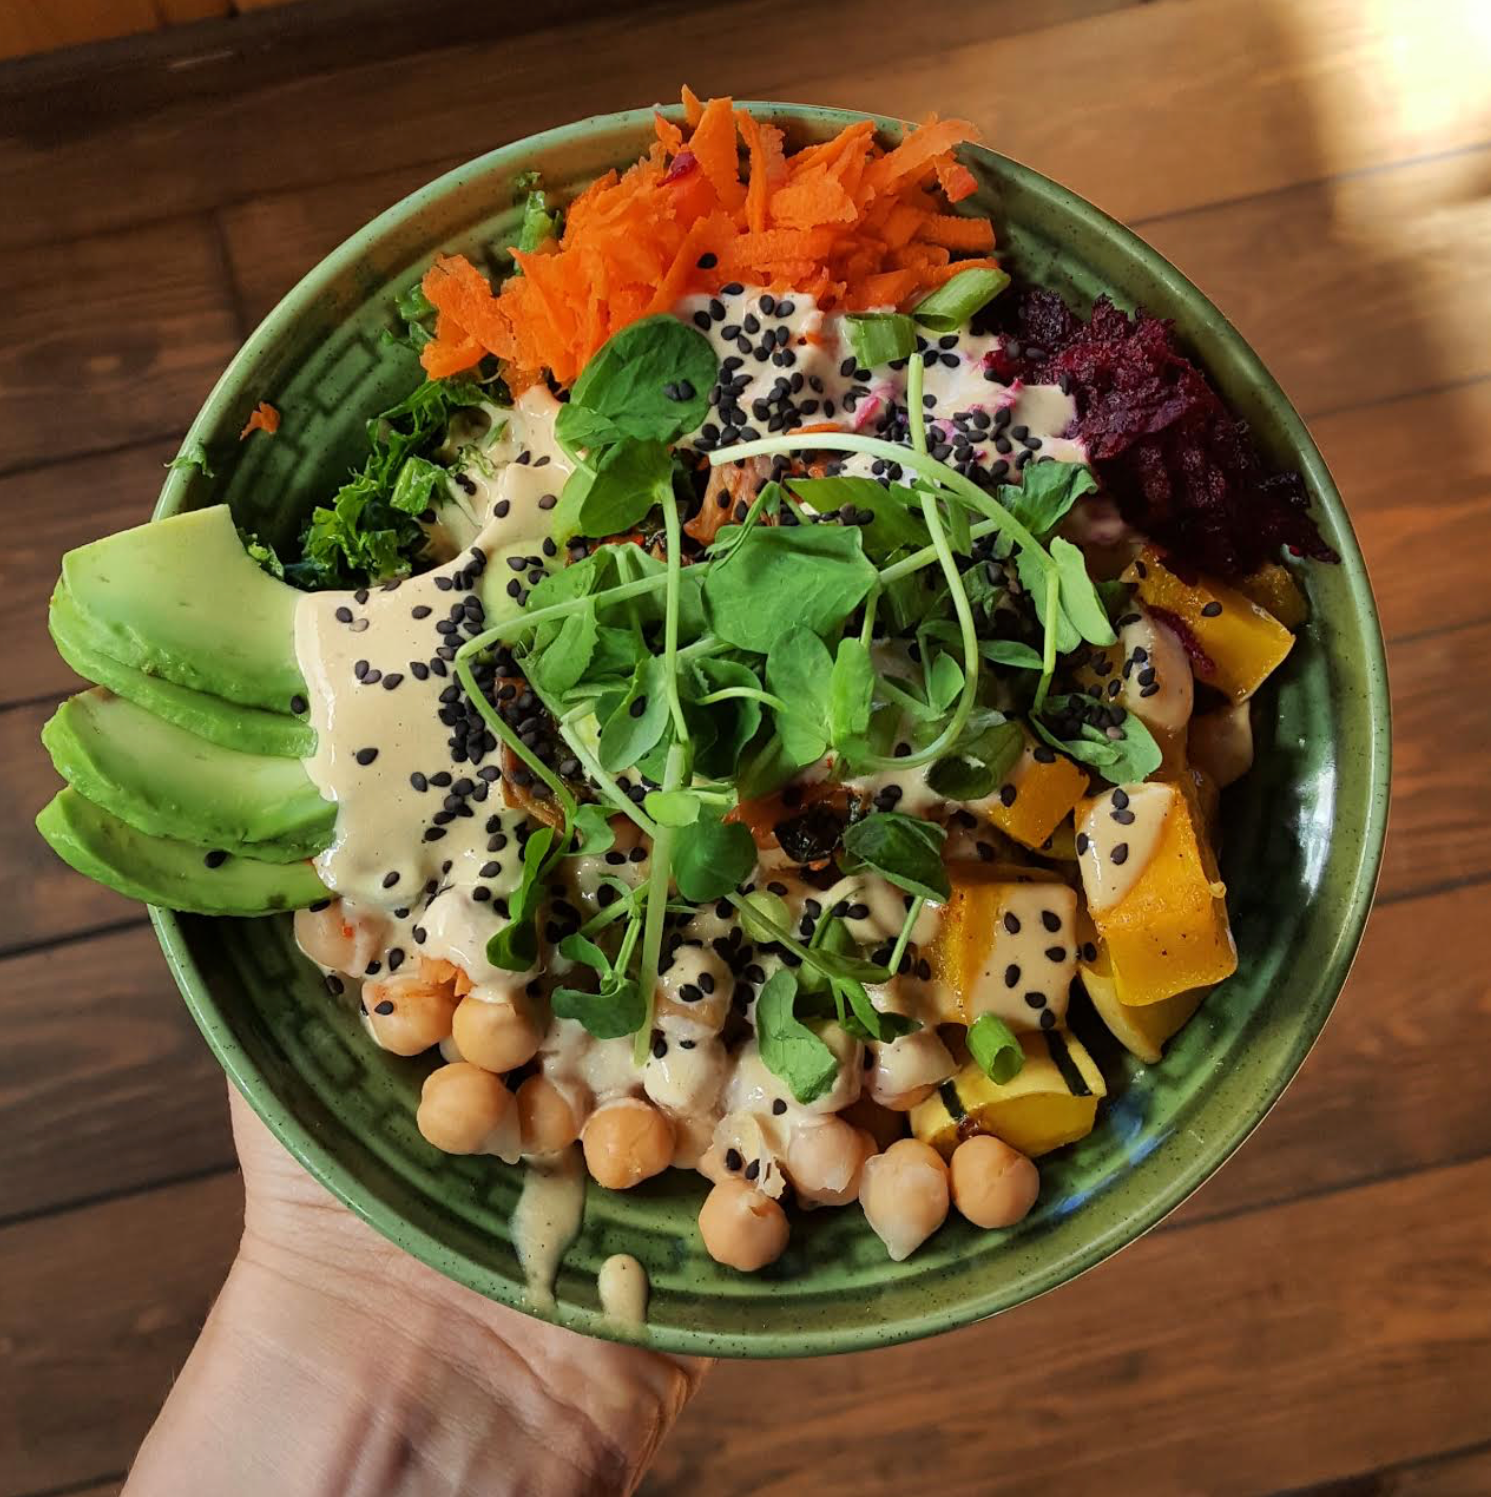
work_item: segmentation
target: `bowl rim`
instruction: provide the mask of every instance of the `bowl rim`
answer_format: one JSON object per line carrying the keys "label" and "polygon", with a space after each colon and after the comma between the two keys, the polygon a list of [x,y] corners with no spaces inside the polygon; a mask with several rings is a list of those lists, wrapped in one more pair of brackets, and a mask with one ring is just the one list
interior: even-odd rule
{"label": "bowl rim", "polygon": [[[1375,895],[1386,831],[1391,767],[1391,722],[1384,640],[1365,565],[1343,500],[1302,417],[1245,338],[1194,283],[1130,228],[1060,183],[1012,158],[979,145],[1003,173],[1037,187],[1083,228],[1120,246],[1166,288],[1206,314],[1209,330],[1226,343],[1246,384],[1273,398],[1279,423],[1318,504],[1330,513],[1342,538],[1340,568],[1362,636],[1370,741],[1363,763],[1367,808],[1357,844],[1347,911],[1315,980],[1315,997],[1299,1017],[1285,1062],[1271,1070],[1253,1102],[1182,1163],[1160,1191],[1121,1214],[1079,1249],[1054,1258],[1014,1286],[948,1300],[888,1324],[869,1317],[861,1325],[804,1331],[796,1338],[770,1333],[648,1329],[646,1345],[676,1353],[778,1357],[845,1353],[906,1342],[964,1326],[1029,1302],[1080,1276],[1155,1228],[1224,1165],[1268,1115],[1315,1045],[1350,972]],[[270,1085],[233,1032],[193,956],[178,914],[152,906],[150,916],[170,969],[195,1021],[232,1083],[297,1160],[342,1202],[397,1246],[469,1288],[530,1315],[608,1339],[637,1340],[636,1334],[579,1305],[545,1310],[526,1303],[519,1285],[511,1296],[494,1293],[492,1272],[363,1191],[356,1176],[310,1128],[276,1103]],[[656,112],[677,115],[678,105],[659,111],[646,107],[591,116],[510,142],[452,168],[385,209],[317,263],[266,315],[219,376],[182,442],[185,451],[231,420],[242,375],[270,352],[286,319],[300,318],[362,259],[365,244],[451,192],[469,175],[507,167],[518,171],[529,154],[604,130],[646,130]],[[870,118],[883,133],[905,132],[912,125],[895,117],[820,106],[747,99],[736,106],[756,114],[846,124]],[[185,507],[193,475],[171,471],[152,515],[158,519]]]}

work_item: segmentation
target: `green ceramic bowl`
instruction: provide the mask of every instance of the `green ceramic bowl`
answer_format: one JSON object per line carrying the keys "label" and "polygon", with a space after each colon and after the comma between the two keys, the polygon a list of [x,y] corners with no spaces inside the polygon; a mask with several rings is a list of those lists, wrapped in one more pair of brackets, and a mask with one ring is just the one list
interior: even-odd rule
{"label": "green ceramic bowl", "polygon": [[[703,1182],[679,1172],[624,1195],[590,1189],[582,1232],[562,1264],[551,1319],[596,1335],[621,1335],[600,1314],[595,1272],[611,1252],[634,1253],[651,1277],[650,1343],[673,1351],[740,1356],[810,1355],[885,1345],[963,1325],[1051,1290],[1138,1237],[1200,1185],[1259,1122],[1303,1061],[1342,986],[1369,908],[1383,840],[1389,773],[1389,713],[1381,638],[1361,557],[1335,487],[1300,418],[1248,346],[1192,284],[1125,228],[1047,178],[987,150],[964,152],[981,188],[969,205],[993,216],[1006,259],[1023,275],[1085,305],[1101,291],[1169,318],[1277,464],[1302,470],[1339,565],[1308,570],[1313,617],[1260,709],[1261,764],[1228,798],[1224,868],[1240,958],[1239,974],[1213,994],[1157,1067],[1145,1067],[1094,1038],[1112,1090],[1094,1134],[1043,1163],[1041,1203],[1015,1230],[980,1233],[956,1217],[907,1263],[891,1263],[857,1211],[823,1212],[797,1222],[789,1252],[768,1271],[749,1277],[718,1267],[705,1255],[694,1224]],[[396,294],[417,280],[436,249],[490,262],[516,234],[512,179],[533,167],[561,194],[639,156],[652,134],[648,110],[592,119],[493,151],[404,200],[332,253],[285,298],[231,363],[191,429],[214,457],[218,478],[173,472],[157,509],[161,515],[227,498],[242,522],[278,539],[291,537],[305,509],[331,492],[361,453],[364,417],[400,399],[419,377],[413,358],[383,343]],[[306,1168],[386,1236],[448,1275],[498,1301],[523,1306],[522,1280],[508,1229],[522,1174],[493,1160],[444,1157],[423,1143],[412,1117],[427,1061],[402,1061],[371,1049],[354,1015],[327,998],[316,973],[296,955],[288,919],[214,920],[155,912],[160,939],[193,1015],[236,1085]],[[859,115],[762,103],[749,107],[785,126],[796,141],[825,137]],[[279,435],[238,444],[238,429],[261,397],[285,414]],[[907,127],[877,120],[889,140]]]}

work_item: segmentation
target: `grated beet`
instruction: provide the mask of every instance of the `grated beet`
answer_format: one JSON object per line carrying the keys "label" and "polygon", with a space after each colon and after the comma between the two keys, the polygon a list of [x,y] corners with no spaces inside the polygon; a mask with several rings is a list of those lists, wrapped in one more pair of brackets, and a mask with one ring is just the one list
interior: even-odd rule
{"label": "grated beet", "polygon": [[1019,335],[1026,379],[1063,383],[1075,397],[1079,416],[1072,434],[1084,440],[1096,470],[1132,524],[1166,547],[1210,572],[1227,577],[1246,575],[1277,556],[1281,546],[1320,561],[1338,561],[1310,518],[1304,482],[1298,473],[1268,474],[1245,422],[1232,418],[1201,372],[1176,347],[1169,324],[1140,310],[1132,319],[1102,296],[1085,324],[1055,293],[1033,288],[1018,303]]}

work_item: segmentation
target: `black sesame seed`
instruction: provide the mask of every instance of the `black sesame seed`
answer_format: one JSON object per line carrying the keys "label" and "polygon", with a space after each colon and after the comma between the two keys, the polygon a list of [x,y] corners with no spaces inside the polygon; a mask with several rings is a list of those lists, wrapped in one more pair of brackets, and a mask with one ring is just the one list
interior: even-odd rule
{"label": "black sesame seed", "polygon": [[1043,909],[1041,917],[1044,927],[1049,932],[1055,933],[1061,931],[1062,923],[1060,917],[1053,911]]}
{"label": "black sesame seed", "polygon": [[374,1008],[373,1012],[381,1016],[385,1016],[394,1012],[394,1003],[390,1000],[385,999],[377,1004]]}
{"label": "black sesame seed", "polygon": [[290,702],[291,713],[300,714],[308,711],[308,703],[306,698],[302,695],[296,694],[291,697]]}
{"label": "black sesame seed", "polygon": [[1006,987],[1012,989],[1018,986],[1021,976],[1021,969],[1018,964],[1011,963],[1005,970],[1004,979]]}
{"label": "black sesame seed", "polygon": [[1007,933],[1011,935],[1019,935],[1021,928],[1021,922],[1013,912],[1006,912],[1003,921]]}
{"label": "black sesame seed", "polygon": [[379,750],[375,747],[365,747],[357,750],[354,756],[357,763],[361,766],[366,767],[370,765],[376,760]]}
{"label": "black sesame seed", "polygon": [[221,849],[214,849],[207,852],[203,859],[205,866],[212,870],[219,867],[228,859],[228,853]]}
{"label": "black sesame seed", "polygon": [[1126,862],[1129,854],[1129,845],[1125,843],[1119,843],[1112,849],[1111,860],[1115,865],[1121,865]]}
{"label": "black sesame seed", "polygon": [[332,996],[339,996],[344,992],[345,986],[341,978],[334,974],[328,974],[324,979],[326,989]]}
{"label": "black sesame seed", "polygon": [[761,1165],[760,1159],[756,1159],[751,1161],[746,1167],[744,1171],[744,1178],[753,1182],[759,1177]]}
{"label": "black sesame seed", "polygon": [[382,882],[382,888],[389,889],[393,887],[400,881],[400,874],[398,870],[392,870],[384,875]]}
{"label": "black sesame seed", "polygon": [[1222,603],[1215,601],[1211,601],[1202,607],[1200,611],[1202,617],[1213,618],[1219,616],[1223,611]]}

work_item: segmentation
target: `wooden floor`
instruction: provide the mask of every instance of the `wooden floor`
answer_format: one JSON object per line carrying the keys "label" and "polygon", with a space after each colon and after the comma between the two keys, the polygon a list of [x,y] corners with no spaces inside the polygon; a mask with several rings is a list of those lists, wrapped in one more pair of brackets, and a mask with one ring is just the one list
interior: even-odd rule
{"label": "wooden floor", "polygon": [[1340,482],[1370,562],[1390,647],[1398,746],[1392,829],[1377,911],[1336,1018],[1290,1094],[1239,1157],[1164,1227],[1075,1285],[996,1321],[934,1342],[820,1363],[720,1367],[664,1451],[646,1490],[660,1494],[1173,1493],[1487,1494],[1491,1488],[1491,964],[1487,960],[1491,587],[1491,7],[1486,0],[1022,0],[843,3],[565,6],[547,31],[501,7],[323,3],[0,68],[0,618],[7,646],[0,681],[0,891],[0,1496],[114,1493],[224,1274],[241,1212],[220,1078],[178,1001],[139,909],[78,880],[50,858],[29,824],[53,783],[35,734],[70,678],[45,641],[44,604],[62,549],[146,515],[180,433],[237,344],[302,271],[368,216],[457,159],[569,118],[696,90],[975,118],[991,140],[1134,224],[1218,300],[1271,365],[1310,421]]}

